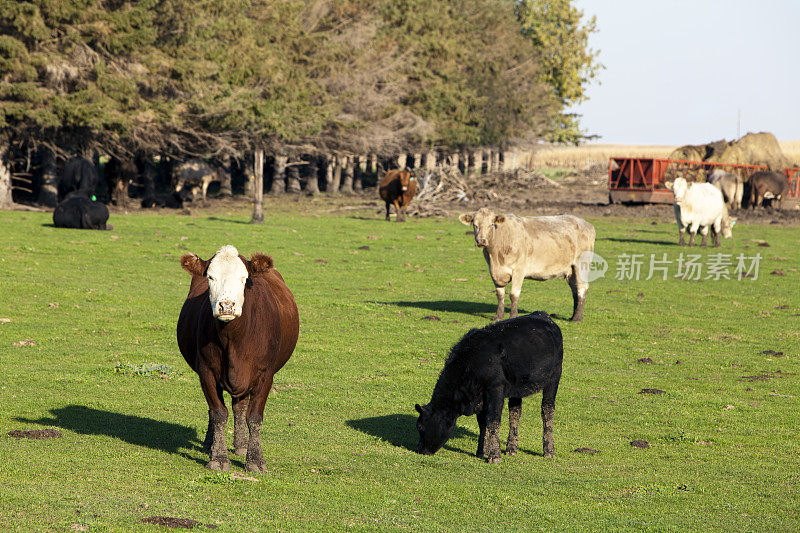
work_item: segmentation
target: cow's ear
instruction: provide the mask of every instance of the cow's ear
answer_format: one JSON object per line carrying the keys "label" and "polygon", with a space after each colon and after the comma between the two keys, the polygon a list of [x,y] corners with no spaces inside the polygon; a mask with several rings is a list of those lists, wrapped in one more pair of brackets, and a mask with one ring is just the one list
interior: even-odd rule
{"label": "cow's ear", "polygon": [[473,215],[469,214],[463,214],[459,216],[459,218],[460,222],[465,225],[471,225],[473,221]]}
{"label": "cow's ear", "polygon": [[497,215],[496,217],[495,215],[494,223],[499,224],[503,223],[505,220],[505,216],[503,215]]}
{"label": "cow's ear", "polygon": [[665,181],[664,184],[667,189],[672,190],[673,188],[673,184],[675,184],[671,181]]}
{"label": "cow's ear", "polygon": [[732,227],[736,224],[737,220],[737,218],[731,218],[731,227]]}
{"label": "cow's ear", "polygon": [[189,253],[181,257],[181,267],[192,275],[203,276],[205,273],[209,262],[203,260],[193,253]]}
{"label": "cow's ear", "polygon": [[419,405],[420,404],[415,404],[415,409],[418,413],[422,414],[425,412],[425,408]]}
{"label": "cow's ear", "polygon": [[248,274],[252,277],[264,274],[273,268],[273,261],[270,256],[263,254],[253,254],[247,264]]}

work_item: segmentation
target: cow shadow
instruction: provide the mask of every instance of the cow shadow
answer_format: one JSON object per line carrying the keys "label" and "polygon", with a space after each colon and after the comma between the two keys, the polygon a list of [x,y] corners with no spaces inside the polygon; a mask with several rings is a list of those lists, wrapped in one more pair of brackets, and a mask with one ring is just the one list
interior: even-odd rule
{"label": "cow shadow", "polygon": [[[475,316],[494,315],[497,308],[496,303],[486,303],[471,301],[449,300],[435,300],[433,301],[405,301],[383,302],[373,302],[386,305],[396,305],[402,307],[413,307],[430,311],[451,312]],[[520,308],[518,310],[519,314],[527,314],[530,312]],[[506,308],[507,314],[510,308]]]}
{"label": "cow shadow", "polygon": [[51,416],[34,419],[19,417],[13,419],[19,422],[60,428],[83,435],[101,435],[119,439],[130,444],[179,455],[202,464],[206,462],[188,454],[184,450],[201,450],[202,443],[199,439],[196,429],[182,425],[133,415],[124,414],[77,405],[69,405],[65,407],[50,409]]}
{"label": "cow shadow", "polygon": [[251,220],[246,220],[226,218],[215,216],[209,216],[206,220],[213,221],[224,222],[228,223],[237,224],[251,225]]}
{"label": "cow shadow", "polygon": [[[416,427],[417,416],[406,414],[394,414],[345,421],[347,426],[366,434],[377,437],[393,446],[415,452],[419,441],[419,434]],[[461,427],[457,426],[452,436],[453,438],[467,436],[474,436],[477,440],[477,434]],[[456,451],[463,451],[445,446],[444,448]]]}
{"label": "cow shadow", "polygon": [[669,245],[677,246],[677,242],[673,241],[664,240],[642,239],[624,238],[620,238],[606,237],[608,238],[597,239],[599,240],[628,243],[645,244],[649,244],[661,246],[664,245],[671,246]]}

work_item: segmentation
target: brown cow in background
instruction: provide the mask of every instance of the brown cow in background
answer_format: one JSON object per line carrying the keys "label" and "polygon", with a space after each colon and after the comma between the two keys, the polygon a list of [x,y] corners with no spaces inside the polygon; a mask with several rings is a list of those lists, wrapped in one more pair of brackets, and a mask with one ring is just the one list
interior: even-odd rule
{"label": "brown cow in background", "polygon": [[[265,403],[273,383],[273,377],[289,359],[296,345],[299,332],[298,308],[291,292],[267,255],[255,254],[248,261],[232,246],[222,246],[210,260],[203,260],[194,254],[183,255],[181,266],[192,275],[190,290],[178,319],[177,338],[180,350],[186,361],[197,374],[209,408],[208,429],[203,448],[211,453],[207,468],[223,472],[230,469],[225,434],[228,412],[223,399],[223,390],[231,394],[234,419],[234,453],[246,456],[246,470],[253,472],[265,472],[266,468],[260,441],[260,433]],[[245,423],[249,432],[249,441],[246,437]]]}
{"label": "brown cow in background", "polygon": [[406,170],[389,170],[381,180],[379,184],[379,191],[380,197],[386,202],[386,220],[390,221],[390,205],[394,205],[397,217],[397,222],[404,222],[406,209],[413,198],[417,190],[416,177],[413,172]]}

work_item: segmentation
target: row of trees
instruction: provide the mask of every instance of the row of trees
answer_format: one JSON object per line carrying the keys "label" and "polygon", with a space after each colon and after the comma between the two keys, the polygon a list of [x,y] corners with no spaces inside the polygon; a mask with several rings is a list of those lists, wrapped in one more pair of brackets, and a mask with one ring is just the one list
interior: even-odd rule
{"label": "row of trees", "polygon": [[575,142],[583,136],[567,107],[585,97],[585,87],[600,67],[586,41],[595,21],[584,21],[570,0],[378,0],[104,0],[32,0],[0,3],[0,144],[32,143],[60,154],[100,150],[124,155],[139,151],[175,153],[178,157],[236,155],[257,147],[281,154],[340,151],[388,154],[404,149],[444,146],[461,148],[530,137]]}

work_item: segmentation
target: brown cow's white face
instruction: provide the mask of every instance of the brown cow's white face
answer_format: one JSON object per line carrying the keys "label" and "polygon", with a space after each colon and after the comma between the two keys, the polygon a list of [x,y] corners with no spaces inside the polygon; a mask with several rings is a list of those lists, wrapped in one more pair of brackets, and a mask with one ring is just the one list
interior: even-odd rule
{"label": "brown cow's white face", "polygon": [[242,261],[236,248],[229,245],[220,248],[209,262],[206,275],[209,286],[209,298],[213,316],[220,321],[228,322],[242,315],[245,287],[248,277],[247,265]]}
{"label": "brown cow's white face", "polygon": [[505,221],[504,215],[497,215],[487,208],[482,208],[473,214],[464,214],[460,215],[459,220],[466,225],[472,225],[474,232],[476,246],[481,247],[487,247],[491,234],[497,226]]}
{"label": "brown cow's white face", "polygon": [[403,171],[399,174],[401,189],[404,193],[407,191],[410,185],[411,181],[416,179],[415,175],[411,172],[407,171]]}

